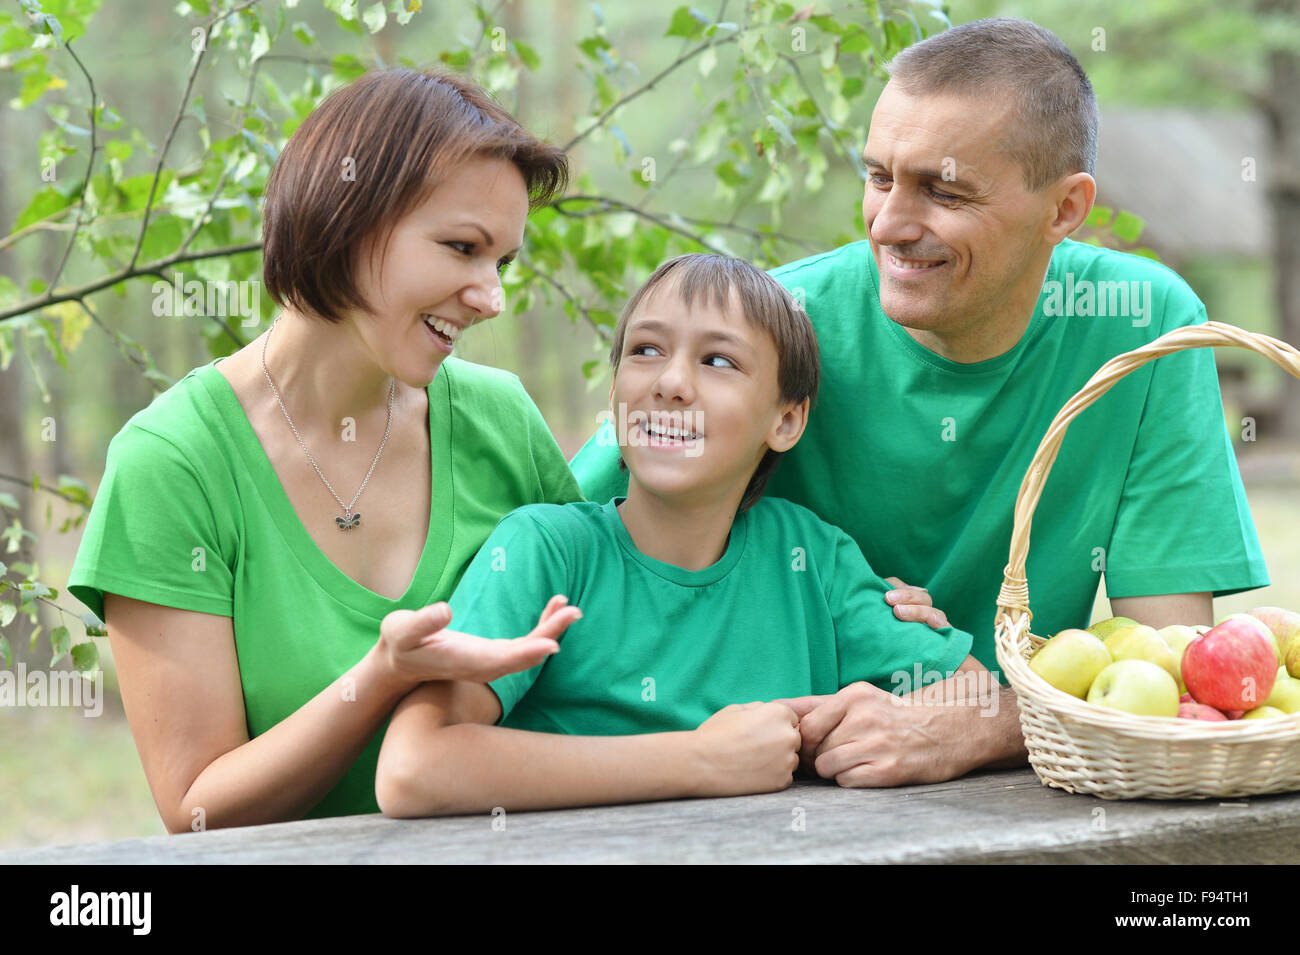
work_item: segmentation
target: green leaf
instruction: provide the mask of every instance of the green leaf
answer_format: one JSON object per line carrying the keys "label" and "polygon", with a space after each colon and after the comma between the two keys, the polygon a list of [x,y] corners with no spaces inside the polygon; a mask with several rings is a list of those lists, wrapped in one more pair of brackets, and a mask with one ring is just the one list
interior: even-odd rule
{"label": "green leaf", "polygon": [[387,14],[382,2],[376,2],[367,8],[363,15],[363,21],[371,34],[379,32],[386,25],[387,19]]}
{"label": "green leaf", "polygon": [[1113,210],[1109,207],[1099,205],[1095,205],[1091,211],[1086,221],[1085,225],[1089,227],[1101,228],[1106,226],[1113,216]]}
{"label": "green leaf", "polygon": [[96,645],[91,641],[74,645],[71,649],[71,653],[73,664],[76,670],[82,672],[93,670],[98,666],[98,651]]}
{"label": "green leaf", "polygon": [[308,24],[301,22],[295,22],[292,28],[292,32],[295,38],[301,43],[306,46],[310,46],[315,42],[316,36],[313,30]]}
{"label": "green leaf", "polygon": [[71,647],[71,638],[67,626],[60,626],[51,631],[50,638],[52,648],[54,655],[49,664],[53,666],[69,652]]}
{"label": "green leaf", "polygon": [[[17,499],[11,494],[7,492],[0,492],[0,507],[17,510],[19,506]],[[2,568],[3,564],[0,564],[0,568]],[[4,573],[1,569],[0,573]]]}
{"label": "green leaf", "polygon": [[9,641],[5,635],[0,634],[0,651],[4,656],[6,670],[10,667],[12,659],[12,655]]}
{"label": "green leaf", "polygon": [[687,38],[693,37],[703,29],[710,21],[708,16],[692,8],[683,6],[677,8],[673,13],[670,24],[665,36],[677,36]]}
{"label": "green leaf", "polygon": [[72,205],[76,199],[75,193],[66,195],[51,186],[46,186],[35,192],[31,200],[19,215],[14,224],[13,231],[17,231],[33,223],[44,219]]}
{"label": "green leaf", "polygon": [[17,615],[18,609],[16,605],[8,602],[0,602],[0,627],[6,627],[14,620]]}
{"label": "green leaf", "polygon": [[1143,230],[1145,224],[1143,219],[1131,213],[1121,210],[1116,216],[1111,226],[1111,231],[1124,242],[1132,243],[1137,241]]}

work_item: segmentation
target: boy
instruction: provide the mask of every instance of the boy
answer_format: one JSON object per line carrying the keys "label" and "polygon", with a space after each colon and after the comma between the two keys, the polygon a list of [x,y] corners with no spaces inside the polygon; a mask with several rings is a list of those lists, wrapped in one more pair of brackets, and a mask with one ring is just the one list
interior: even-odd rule
{"label": "boy", "polygon": [[715,255],[685,255],[662,264],[628,303],[613,336],[611,404],[630,477],[626,499],[523,507],[502,518],[464,575],[450,602],[456,629],[498,638],[531,630],[535,609],[552,594],[541,619],[560,612],[570,619],[560,652],[539,666],[486,683],[429,682],[398,704],[377,764],[376,793],[385,815],[408,816],[532,809],[779,790],[790,784],[800,756],[799,717],[782,699],[832,693],[860,679],[888,687],[920,663],[926,672],[973,668],[970,634],[897,620],[882,597],[891,587],[872,572],[853,539],[800,506],[760,495],[778,456],[799,441],[818,387],[820,364],[812,325],[776,280],[741,260]]}

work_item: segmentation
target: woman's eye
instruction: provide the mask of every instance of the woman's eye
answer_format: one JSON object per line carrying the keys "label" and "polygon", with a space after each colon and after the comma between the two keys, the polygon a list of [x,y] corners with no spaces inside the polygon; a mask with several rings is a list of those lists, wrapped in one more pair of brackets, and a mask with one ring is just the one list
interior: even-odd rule
{"label": "woman's eye", "polygon": [[497,270],[499,275],[504,273],[510,265],[513,260],[508,258],[502,258],[497,265]]}
{"label": "woman's eye", "polygon": [[454,241],[450,241],[445,243],[448,246],[465,255],[471,254],[473,248],[473,244],[468,242]]}
{"label": "woman's eye", "polygon": [[725,362],[725,366],[713,366],[716,367],[735,367],[734,363],[728,358],[725,356],[716,354],[709,356],[705,359],[706,363],[710,363],[715,359]]}

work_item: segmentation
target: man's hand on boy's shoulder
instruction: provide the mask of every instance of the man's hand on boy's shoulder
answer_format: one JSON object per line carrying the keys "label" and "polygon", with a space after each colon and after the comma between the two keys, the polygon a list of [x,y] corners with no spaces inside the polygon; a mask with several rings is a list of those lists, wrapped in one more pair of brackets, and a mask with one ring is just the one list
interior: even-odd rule
{"label": "man's hand on boy's shoulder", "polygon": [[910,586],[897,577],[888,577],[884,580],[895,588],[885,594],[886,602],[893,607],[895,616],[900,620],[926,623],[934,629],[940,629],[950,625],[946,615],[941,609],[934,607],[932,597],[925,588]]}
{"label": "man's hand on boy's shoulder", "polygon": [[948,781],[986,764],[1024,761],[1025,755],[1013,690],[993,685],[979,689],[981,683],[961,674],[989,672],[970,655],[962,665],[946,682],[952,684],[952,692],[936,693],[933,687],[901,697],[864,682],[849,684],[836,694],[777,700],[793,709],[800,716],[801,750],[801,767],[846,787],[882,787]]}

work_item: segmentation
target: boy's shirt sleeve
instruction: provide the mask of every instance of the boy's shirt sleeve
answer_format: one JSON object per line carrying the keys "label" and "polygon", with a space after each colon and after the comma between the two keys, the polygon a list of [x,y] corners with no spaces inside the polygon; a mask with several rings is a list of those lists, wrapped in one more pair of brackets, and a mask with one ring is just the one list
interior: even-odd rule
{"label": "boy's shirt sleeve", "polygon": [[862,680],[892,692],[907,693],[917,688],[917,666],[927,683],[937,671],[944,679],[959,668],[971,651],[972,635],[949,626],[936,630],[923,623],[898,620],[883,595],[894,588],[873,572],[855,540],[837,527],[833,540],[833,563],[827,575],[827,598],[835,625],[840,688]]}
{"label": "boy's shirt sleeve", "polygon": [[619,468],[621,456],[617,441],[617,433],[610,421],[605,420],[574,457],[569,465],[584,494],[589,501],[603,504],[615,497],[627,496],[628,472]]}
{"label": "boy's shirt sleeve", "polygon": [[[1106,555],[1106,590],[1113,597],[1209,592],[1221,596],[1270,584],[1226,424],[1212,348],[1191,348],[1155,359],[1148,392]],[[1165,310],[1175,309],[1191,319],[1166,321],[1164,332],[1182,325],[1204,324],[1205,310],[1191,292],[1175,288],[1169,290]]]}
{"label": "boy's shirt sleeve", "polygon": [[[550,598],[557,593],[569,595],[568,564],[565,551],[555,540],[548,528],[525,507],[515,510],[501,520],[471,562],[450,599],[453,630],[493,639],[515,638],[526,635],[536,627],[540,615]],[[498,696],[502,709],[500,724],[531,687],[546,665],[546,661],[528,670],[505,675],[488,684]],[[559,640],[563,654],[564,640],[562,634]]]}

